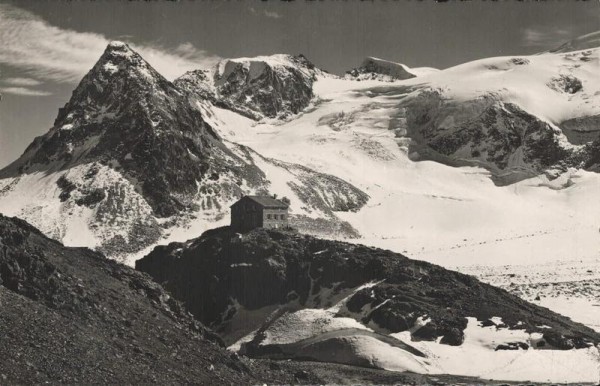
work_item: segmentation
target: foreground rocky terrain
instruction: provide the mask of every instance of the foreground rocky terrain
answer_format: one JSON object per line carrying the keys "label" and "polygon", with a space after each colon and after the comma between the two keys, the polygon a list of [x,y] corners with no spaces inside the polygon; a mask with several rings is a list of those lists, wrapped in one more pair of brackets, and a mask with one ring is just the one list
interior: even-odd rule
{"label": "foreground rocky terrain", "polygon": [[[570,355],[588,357],[600,341],[598,333],[549,310],[529,303],[503,290],[480,282],[474,278],[427,263],[413,260],[389,251],[346,243],[322,240],[292,232],[256,230],[239,237],[226,228],[219,228],[187,242],[158,247],[150,254],[136,263],[136,268],[148,273],[172,292],[201,321],[215,329],[232,348],[250,356],[273,358],[299,358],[401,371],[442,373],[448,371],[439,358],[447,347],[461,347],[463,351],[448,351],[467,362],[474,337],[489,358],[496,361],[507,361],[506,352],[535,355],[541,368],[552,365],[553,356],[565,352],[565,360],[574,360]],[[512,379],[510,362],[491,376],[497,379]],[[469,374],[488,373],[485,361]],[[587,380],[596,374],[588,373],[581,378]],[[545,358],[543,352],[552,354]]]}
{"label": "foreground rocky terrain", "polygon": [[220,337],[208,330],[185,311],[183,306],[146,275],[119,264],[85,248],[67,248],[43,235],[25,221],[0,215],[0,356],[0,384],[95,384],[99,383],[122,384],[140,383],[147,384],[276,384],[373,383],[396,384],[452,384],[458,382],[499,384],[495,382],[468,377],[422,375],[323,363],[277,361],[252,359],[226,351]]}

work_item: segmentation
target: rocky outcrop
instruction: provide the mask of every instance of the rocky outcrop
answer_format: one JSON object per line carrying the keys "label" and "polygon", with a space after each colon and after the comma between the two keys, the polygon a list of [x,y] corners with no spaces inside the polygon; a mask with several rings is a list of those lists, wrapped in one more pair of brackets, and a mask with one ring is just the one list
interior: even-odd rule
{"label": "rocky outcrop", "polygon": [[302,55],[297,56],[285,55],[273,55],[263,57],[231,59],[224,60],[219,63],[211,77],[209,71],[196,71],[188,72],[174,82],[175,84],[200,99],[207,99],[217,106],[226,108],[256,120],[264,118],[276,118],[283,119],[299,112],[309,105],[314,96],[312,88],[317,74],[323,73]]}
{"label": "rocky outcrop", "polygon": [[334,212],[357,212],[367,203],[370,197],[366,193],[347,182],[339,178],[329,174],[317,172],[301,165],[264,158],[265,161],[282,169],[285,170],[295,177],[296,181],[289,181],[288,185],[308,210],[321,213],[328,217],[335,217]]}
{"label": "rocky outcrop", "polygon": [[401,80],[413,78],[417,75],[411,73],[409,68],[402,64],[371,57],[367,57],[359,67],[346,72],[348,78],[360,80],[370,80],[368,79],[387,81]]}
{"label": "rocky outcrop", "polygon": [[276,55],[268,57],[262,57],[247,59],[238,59],[226,60],[218,64],[214,81],[217,92],[221,99],[232,106],[242,106],[244,110],[255,113],[258,117],[281,118],[298,113],[308,105],[313,97],[312,85],[315,80],[315,67],[303,56]]}
{"label": "rocky outcrop", "polygon": [[[333,299],[345,299],[335,317],[348,318],[384,334],[411,331],[413,340],[441,340],[441,344],[462,345],[468,316],[484,322],[494,317],[501,317],[507,327],[545,334],[555,333],[548,343],[558,348],[572,344],[576,347],[586,347],[600,341],[600,335],[587,327],[522,300],[505,291],[480,282],[474,278],[424,262],[411,260],[397,253],[359,245],[323,240],[291,232],[256,230],[239,237],[226,228],[218,228],[187,242],[161,246],[136,263],[136,268],[149,274],[171,291],[175,297],[183,301],[188,309],[204,323],[214,328],[229,343],[239,339],[239,331],[234,328],[238,317],[243,319],[246,331],[267,329],[287,311],[302,309],[325,309],[336,303]],[[281,310],[281,313],[261,314],[265,310]],[[429,322],[416,327],[425,318]]]}

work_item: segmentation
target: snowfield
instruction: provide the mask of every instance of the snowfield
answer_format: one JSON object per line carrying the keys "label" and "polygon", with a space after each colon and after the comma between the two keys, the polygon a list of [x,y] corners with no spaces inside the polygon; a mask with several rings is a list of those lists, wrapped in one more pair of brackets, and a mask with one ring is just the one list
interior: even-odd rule
{"label": "snowfield", "polygon": [[[473,318],[468,318],[469,322],[465,334],[465,341],[460,347],[455,347],[438,344],[434,342],[410,342],[413,346],[432,356],[430,373],[471,375],[487,379],[518,381],[526,380],[531,382],[568,383],[594,383],[598,381],[598,364],[600,360],[600,355],[597,348],[563,351],[536,349],[500,350],[495,352],[489,344],[507,343],[524,340],[532,344],[539,338],[534,334],[528,334],[520,330],[499,329],[494,326],[483,327]],[[406,339],[405,332],[392,335],[401,340]]]}
{"label": "snowfield", "polygon": [[[69,246],[86,246],[92,248],[97,248],[112,241],[123,244],[123,254],[128,251],[126,246],[141,243],[154,243],[158,240],[159,226],[153,215],[150,207],[141,195],[136,192],[136,187],[112,168],[97,164],[77,166],[66,171],[53,173],[37,172],[7,179],[0,180],[0,212],[8,216],[14,216],[28,220],[48,236],[58,240]],[[144,228],[144,240],[135,230]]]}
{"label": "snowfield", "polygon": [[[539,333],[530,334],[522,330],[503,327],[501,318],[492,318],[496,325],[484,326],[474,318],[469,318],[465,334],[465,341],[459,346],[452,346],[436,342],[412,340],[411,333],[429,322],[420,318],[413,329],[399,333],[382,335],[350,318],[335,316],[339,309],[343,308],[345,299],[328,309],[305,309],[287,312],[272,322],[258,334],[255,330],[230,346],[229,350],[244,352],[244,344],[258,338],[260,342],[259,346],[276,347],[284,358],[300,358],[379,368],[394,371],[408,371],[427,374],[444,374],[465,375],[495,380],[561,383],[595,383],[599,379],[598,366],[600,355],[597,347],[576,350],[558,351],[536,346],[543,336]],[[499,345],[515,345],[515,349],[495,350]]]}
{"label": "snowfield", "polygon": [[[540,118],[556,125],[566,120],[582,116],[592,116],[600,113],[600,101],[597,97],[600,90],[598,70],[600,70],[600,48],[558,54],[548,53],[532,56],[487,58],[459,65],[430,75],[426,78],[414,78],[407,81],[408,84],[421,84],[425,81],[428,87],[441,90],[444,96],[457,102],[472,100],[480,96],[492,94],[503,101],[515,103],[528,112]],[[580,89],[570,88],[581,82]],[[568,79],[573,80],[572,85],[564,81]]]}

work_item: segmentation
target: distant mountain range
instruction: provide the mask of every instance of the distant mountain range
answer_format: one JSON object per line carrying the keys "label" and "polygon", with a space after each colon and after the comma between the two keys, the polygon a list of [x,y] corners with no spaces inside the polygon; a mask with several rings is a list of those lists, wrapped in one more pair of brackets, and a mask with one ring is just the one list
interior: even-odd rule
{"label": "distant mountain range", "polygon": [[[125,43],[113,42],[75,90],[70,100],[60,111],[51,130],[34,140],[21,157],[0,172],[0,210],[29,220],[49,235],[70,245],[89,245],[122,260],[128,254],[140,252],[173,233],[194,235],[186,229],[223,224],[228,205],[243,193],[293,194],[293,212],[298,227],[316,234],[351,237],[360,236],[353,225],[339,219],[335,212],[360,210],[368,200],[368,193],[346,181],[305,164],[296,165],[267,157],[251,147],[238,145],[227,133],[245,119],[276,125],[295,122],[296,117],[319,109],[325,98],[314,91],[317,84],[342,81],[312,65],[305,57],[284,55],[223,60],[215,69],[188,72],[171,84]],[[403,65],[371,57],[345,77],[351,90],[354,80],[382,80],[406,94],[392,115],[388,129],[399,138],[410,138],[409,152],[414,160],[431,159],[451,165],[479,165],[488,169],[497,183],[504,184],[544,173],[551,177],[571,167],[598,170],[598,122],[599,112],[597,72],[598,50],[587,50],[576,53],[546,54],[540,56],[486,59],[441,71],[430,69],[411,69]],[[323,117],[316,124],[338,127],[353,116]],[[389,92],[377,86],[369,91],[374,95]],[[358,174],[349,180],[361,180]]]}

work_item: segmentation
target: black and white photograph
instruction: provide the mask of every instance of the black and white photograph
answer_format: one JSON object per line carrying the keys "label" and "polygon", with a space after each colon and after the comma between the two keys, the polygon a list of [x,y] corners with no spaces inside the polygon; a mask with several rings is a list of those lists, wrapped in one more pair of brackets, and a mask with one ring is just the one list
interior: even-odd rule
{"label": "black and white photograph", "polygon": [[0,0],[0,385],[450,385],[600,385],[600,1],[506,1],[295,0],[66,1]]}

